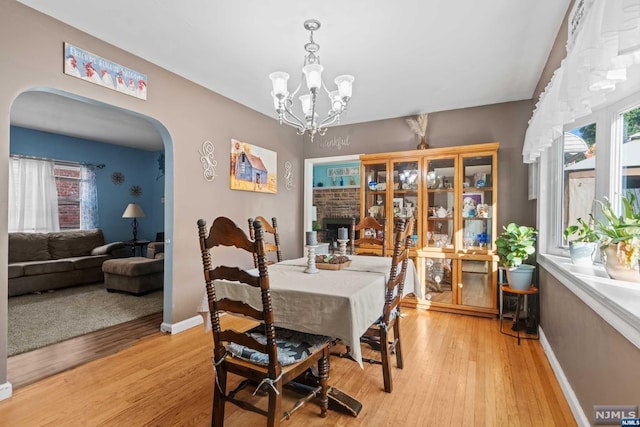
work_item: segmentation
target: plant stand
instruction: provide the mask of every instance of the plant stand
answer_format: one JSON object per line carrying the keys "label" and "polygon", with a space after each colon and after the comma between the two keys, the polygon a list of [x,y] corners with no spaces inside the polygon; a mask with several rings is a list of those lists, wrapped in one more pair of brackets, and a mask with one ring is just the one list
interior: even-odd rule
{"label": "plant stand", "polygon": [[[529,289],[525,290],[514,289],[506,285],[501,285],[501,293],[511,293],[517,295],[517,300],[515,313],[513,321],[515,326],[517,340],[519,346],[521,339],[539,340],[539,335],[537,325],[535,325],[535,330],[533,335],[520,337],[520,330],[522,327],[518,324],[520,315],[520,311],[522,307],[522,302],[525,297],[532,296],[536,296],[536,306],[537,308],[538,289],[532,285]],[[502,299],[501,297],[500,312],[500,332],[506,335],[514,336],[513,334],[506,332],[503,328],[504,313],[503,310]],[[536,317],[537,319],[537,310],[533,310]],[[529,316],[532,314],[529,310]]]}

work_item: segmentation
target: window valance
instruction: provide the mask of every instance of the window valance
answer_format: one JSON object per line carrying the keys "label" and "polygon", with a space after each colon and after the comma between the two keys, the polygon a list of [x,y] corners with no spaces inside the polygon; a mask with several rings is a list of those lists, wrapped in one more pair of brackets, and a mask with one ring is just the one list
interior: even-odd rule
{"label": "window valance", "polygon": [[583,9],[581,22],[567,48],[568,52],[540,97],[526,131],[523,149],[523,159],[525,163],[534,163],[544,150],[552,144],[554,140],[562,135],[564,125],[590,113],[596,109],[640,90],[640,0],[582,0],[580,5]]}

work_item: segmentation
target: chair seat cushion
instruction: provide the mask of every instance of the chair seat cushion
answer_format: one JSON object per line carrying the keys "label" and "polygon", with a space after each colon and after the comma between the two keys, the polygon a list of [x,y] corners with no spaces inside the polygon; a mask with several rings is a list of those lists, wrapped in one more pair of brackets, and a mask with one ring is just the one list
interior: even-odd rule
{"label": "chair seat cushion", "polygon": [[[294,364],[304,360],[327,343],[331,341],[330,337],[311,334],[301,332],[283,328],[275,328],[277,348],[279,363],[283,366]],[[250,362],[262,365],[268,365],[268,355],[235,343],[228,343],[227,350],[234,356]],[[246,332],[246,334],[252,337],[262,344],[266,344],[267,340],[264,334],[264,325],[260,325]]]}

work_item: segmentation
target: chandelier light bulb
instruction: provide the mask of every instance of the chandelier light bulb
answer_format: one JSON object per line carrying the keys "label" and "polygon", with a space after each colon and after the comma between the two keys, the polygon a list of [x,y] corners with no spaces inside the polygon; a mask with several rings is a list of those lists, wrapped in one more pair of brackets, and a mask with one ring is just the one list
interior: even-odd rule
{"label": "chandelier light bulb", "polygon": [[299,97],[300,103],[301,101],[302,110],[306,118],[307,117],[311,115],[312,105],[311,94],[306,94],[308,95],[303,95]]}
{"label": "chandelier light bulb", "polygon": [[337,112],[341,111],[343,107],[343,103],[341,99],[340,94],[338,90],[334,90],[329,93],[329,96],[331,100],[332,111]]}
{"label": "chandelier light bulb", "polygon": [[280,108],[280,101],[273,91],[272,90],[271,95],[273,99],[274,104],[274,108],[277,112]]}

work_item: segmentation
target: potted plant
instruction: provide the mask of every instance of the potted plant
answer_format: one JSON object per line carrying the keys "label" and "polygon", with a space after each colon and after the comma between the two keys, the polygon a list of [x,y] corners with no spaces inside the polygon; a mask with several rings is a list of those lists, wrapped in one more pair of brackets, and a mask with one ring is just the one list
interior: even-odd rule
{"label": "potted plant", "polygon": [[600,236],[597,231],[593,228],[593,218],[590,214],[590,222],[588,223],[582,218],[577,218],[577,224],[570,225],[564,230],[563,234],[565,238],[569,243],[570,252],[570,256],[573,264],[580,265],[593,265],[598,247],[598,243],[600,240]]}
{"label": "potted plant", "polygon": [[508,282],[510,287],[514,289],[526,290],[531,286],[532,282],[533,273],[535,266],[523,263],[535,252],[536,235],[539,232],[532,227],[520,225],[513,223],[509,223],[505,228],[503,225],[503,233],[497,238],[495,242],[500,265],[505,268]]}
{"label": "potted plant", "polygon": [[640,256],[640,206],[634,194],[621,197],[623,210],[620,216],[616,215],[611,202],[606,197],[604,202],[597,201],[601,208],[604,219],[595,218],[595,230],[599,236],[600,248],[604,258],[605,268],[610,277],[614,279],[639,282],[640,278],[638,271],[638,260]]}
{"label": "potted plant", "polygon": [[418,150],[428,149],[429,147],[426,141],[426,132],[428,124],[428,113],[420,113],[416,119],[410,118],[405,120],[413,132],[420,137],[420,143],[417,147]]}

